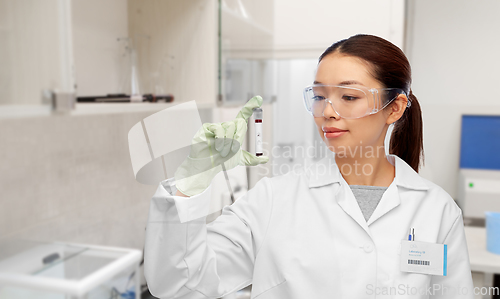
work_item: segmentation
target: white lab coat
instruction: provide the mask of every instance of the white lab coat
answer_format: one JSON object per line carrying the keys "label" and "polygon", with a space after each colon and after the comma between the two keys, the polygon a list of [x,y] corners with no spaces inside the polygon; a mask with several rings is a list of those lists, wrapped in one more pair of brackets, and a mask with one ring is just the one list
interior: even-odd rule
{"label": "white lab coat", "polygon": [[[449,194],[437,185],[421,177],[403,160],[394,154],[386,157],[395,167],[395,178],[384,194],[369,221],[365,220],[354,196],[335,163],[334,153],[306,169],[271,178],[263,178],[252,189],[233,204],[224,208],[220,217],[210,224],[205,225],[205,217],[210,198],[210,188],[198,195],[190,198],[171,196],[176,192],[173,180],[167,180],[161,183],[151,202],[145,240],[145,276],[151,293],[160,298],[218,298],[252,284],[252,298],[300,299],[339,298],[473,298],[473,286],[461,211]],[[448,273],[447,277],[400,272],[400,243],[407,238],[410,226],[414,228],[417,241],[448,244]]]}

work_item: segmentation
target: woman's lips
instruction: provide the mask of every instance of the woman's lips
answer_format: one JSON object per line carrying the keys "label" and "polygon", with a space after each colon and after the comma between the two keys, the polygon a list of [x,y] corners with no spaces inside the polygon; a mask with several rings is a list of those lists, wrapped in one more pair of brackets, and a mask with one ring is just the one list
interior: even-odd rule
{"label": "woman's lips", "polygon": [[326,138],[333,138],[341,136],[348,132],[349,131],[339,131],[335,132],[325,132],[324,134]]}
{"label": "woman's lips", "polygon": [[323,129],[325,137],[328,138],[333,138],[338,137],[344,135],[344,133],[348,132],[348,130],[344,130],[334,127],[324,127]]}

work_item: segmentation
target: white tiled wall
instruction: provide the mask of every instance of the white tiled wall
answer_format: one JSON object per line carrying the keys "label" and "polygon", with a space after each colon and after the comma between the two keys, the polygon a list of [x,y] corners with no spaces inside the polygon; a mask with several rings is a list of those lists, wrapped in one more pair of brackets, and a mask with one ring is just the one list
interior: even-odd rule
{"label": "white tiled wall", "polygon": [[150,199],[157,186],[145,186],[136,182],[131,168],[127,138],[128,130],[136,123],[151,113],[125,113],[115,114],[72,116],[55,116],[4,120],[0,120],[0,238],[9,237],[18,237],[48,241],[54,240],[136,248],[142,249]]}

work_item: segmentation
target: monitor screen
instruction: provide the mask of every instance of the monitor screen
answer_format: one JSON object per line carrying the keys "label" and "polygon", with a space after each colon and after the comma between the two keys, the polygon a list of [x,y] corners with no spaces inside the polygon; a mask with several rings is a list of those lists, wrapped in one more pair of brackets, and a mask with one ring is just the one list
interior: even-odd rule
{"label": "monitor screen", "polygon": [[484,169],[495,170],[500,170],[500,116],[472,115],[462,115],[460,150],[460,168]]}

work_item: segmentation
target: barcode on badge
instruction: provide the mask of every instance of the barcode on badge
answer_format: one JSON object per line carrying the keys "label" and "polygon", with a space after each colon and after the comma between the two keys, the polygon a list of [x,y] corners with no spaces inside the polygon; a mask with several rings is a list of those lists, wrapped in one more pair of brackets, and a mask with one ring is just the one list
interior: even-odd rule
{"label": "barcode on badge", "polygon": [[413,260],[409,259],[408,262],[409,265],[423,265],[428,266],[430,265],[430,261]]}

